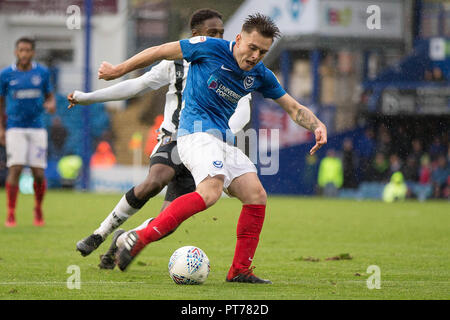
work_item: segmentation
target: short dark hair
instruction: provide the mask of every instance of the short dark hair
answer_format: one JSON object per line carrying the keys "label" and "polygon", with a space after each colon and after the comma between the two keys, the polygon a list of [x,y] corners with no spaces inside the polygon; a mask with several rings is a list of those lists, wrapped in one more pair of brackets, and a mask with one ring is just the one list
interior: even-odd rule
{"label": "short dark hair", "polygon": [[255,30],[265,37],[274,39],[275,38],[280,38],[281,34],[279,29],[270,17],[259,13],[255,13],[257,14],[249,15],[246,19],[242,27],[242,31],[248,32],[249,33]]}
{"label": "short dark hair", "polygon": [[17,49],[18,44],[21,43],[29,43],[32,47],[33,51],[35,48],[35,40],[31,38],[27,37],[22,37],[18,39],[15,44],[15,45]]}
{"label": "short dark hair", "polygon": [[191,30],[193,30],[204,23],[206,20],[214,18],[218,18],[222,20],[222,14],[215,10],[206,8],[205,8],[195,11],[192,15],[190,21],[190,26]]}

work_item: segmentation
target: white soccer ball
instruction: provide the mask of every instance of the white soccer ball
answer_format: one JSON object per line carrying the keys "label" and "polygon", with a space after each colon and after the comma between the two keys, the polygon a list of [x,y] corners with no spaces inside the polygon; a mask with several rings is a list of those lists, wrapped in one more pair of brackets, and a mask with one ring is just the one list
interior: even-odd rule
{"label": "white soccer ball", "polygon": [[169,261],[168,268],[170,276],[176,284],[201,284],[205,282],[209,274],[210,268],[209,260],[205,253],[200,248],[193,246],[185,246],[176,250],[172,255]]}

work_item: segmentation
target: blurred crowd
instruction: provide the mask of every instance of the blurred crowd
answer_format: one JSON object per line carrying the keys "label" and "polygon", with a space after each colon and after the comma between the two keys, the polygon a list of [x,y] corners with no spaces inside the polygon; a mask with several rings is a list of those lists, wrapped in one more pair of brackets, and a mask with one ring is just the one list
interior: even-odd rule
{"label": "blurred crowd", "polygon": [[[408,189],[407,197],[412,198],[416,197],[413,191],[415,186],[427,186],[431,191],[427,198],[444,199],[450,199],[450,152],[449,133],[445,132],[421,139],[416,137],[411,138],[402,125],[390,129],[382,124],[378,128],[368,127],[361,138],[347,138],[343,140],[341,150],[328,149],[326,157],[322,159],[319,169],[318,185],[321,192],[336,197],[339,189],[357,189],[362,182],[370,182],[387,184],[395,172],[401,172]],[[59,117],[54,116],[49,126],[49,159],[59,160],[68,153],[64,151],[68,132]],[[104,161],[105,157],[103,149],[107,149],[109,161],[113,153],[111,139],[99,139],[93,141],[94,154],[92,159]],[[4,185],[6,174],[6,152],[2,145],[0,151],[0,185]],[[327,185],[333,187],[323,192]]]}
{"label": "blurred crowd", "polygon": [[[363,182],[375,182],[387,184],[396,171],[401,173],[408,188],[407,197],[415,197],[412,191],[414,186],[430,186],[431,191],[430,198],[450,198],[450,153],[449,134],[446,132],[422,139],[410,137],[403,126],[399,126],[393,129],[389,129],[384,124],[375,129],[370,127],[365,130],[364,136],[356,141],[349,138],[344,140],[340,156],[335,150],[329,150],[322,162],[326,161],[331,158],[338,159],[342,167],[342,179],[338,178],[340,170],[335,170],[334,178],[334,186],[338,189],[355,189]],[[324,183],[320,181],[321,172],[319,168],[319,186],[324,187]]]}

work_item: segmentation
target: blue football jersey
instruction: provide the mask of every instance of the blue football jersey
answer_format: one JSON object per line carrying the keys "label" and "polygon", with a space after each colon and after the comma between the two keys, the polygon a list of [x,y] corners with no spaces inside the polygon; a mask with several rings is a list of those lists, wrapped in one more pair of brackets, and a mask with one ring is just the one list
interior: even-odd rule
{"label": "blue football jersey", "polygon": [[191,62],[185,89],[183,93],[183,108],[180,116],[179,131],[179,136],[201,131],[218,130],[222,133],[222,137],[226,139],[227,129],[230,136],[228,121],[235,110],[240,98],[254,91],[259,91],[267,98],[278,99],[286,93],[271,70],[267,69],[261,61],[251,71],[245,71],[240,68],[233,55],[233,49],[235,42],[230,42],[222,39],[200,36],[189,39],[180,40],[181,47],[184,59]]}
{"label": "blue football jersey", "polygon": [[48,69],[37,63],[33,62],[31,70],[25,71],[18,70],[15,64],[3,69],[0,74],[0,96],[5,97],[6,104],[7,128],[19,127],[22,128],[43,128],[43,116],[44,109],[43,104],[46,95],[52,92],[52,88],[50,82],[50,75]]}

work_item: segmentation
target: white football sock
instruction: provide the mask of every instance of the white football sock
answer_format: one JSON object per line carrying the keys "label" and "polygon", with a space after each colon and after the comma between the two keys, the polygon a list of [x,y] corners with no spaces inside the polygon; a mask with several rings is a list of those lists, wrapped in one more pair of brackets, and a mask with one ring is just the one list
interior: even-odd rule
{"label": "white football sock", "polygon": [[139,210],[139,209],[132,208],[126,199],[126,196],[124,195],[113,210],[104,221],[103,221],[98,229],[94,231],[94,234],[99,234],[104,239],[118,227],[122,224],[131,216]]}
{"label": "white football sock", "polygon": [[155,218],[150,218],[146,220],[142,223],[142,224],[135,228],[129,231],[134,231],[141,230],[147,227],[147,226],[150,222],[150,221],[154,219]]}

